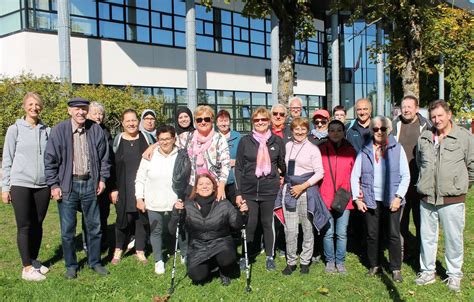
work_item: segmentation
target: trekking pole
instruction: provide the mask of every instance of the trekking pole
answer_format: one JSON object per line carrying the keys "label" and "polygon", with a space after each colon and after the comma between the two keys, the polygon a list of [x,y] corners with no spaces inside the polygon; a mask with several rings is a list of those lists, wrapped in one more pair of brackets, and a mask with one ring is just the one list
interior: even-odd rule
{"label": "trekking pole", "polygon": [[[242,235],[244,244],[244,252],[246,271],[246,284],[245,291],[247,292],[251,292],[250,281],[250,268],[248,256],[246,232],[246,223],[244,223],[242,231]],[[248,216],[248,212],[243,212],[244,217],[245,216]]]}
{"label": "trekking pole", "polygon": [[177,223],[175,239],[175,249],[174,253],[173,266],[171,276],[171,282],[170,287],[167,293],[171,295],[174,291],[174,284],[176,268],[176,262],[178,246],[179,236],[180,221],[182,212],[182,210],[178,210],[179,218]]}

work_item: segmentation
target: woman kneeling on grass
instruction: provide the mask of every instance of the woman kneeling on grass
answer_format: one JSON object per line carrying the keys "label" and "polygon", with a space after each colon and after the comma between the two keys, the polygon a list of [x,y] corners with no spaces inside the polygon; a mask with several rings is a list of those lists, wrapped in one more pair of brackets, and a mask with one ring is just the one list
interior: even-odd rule
{"label": "woman kneeling on grass", "polygon": [[169,225],[169,229],[170,233],[175,233],[178,220],[182,220],[189,236],[188,241],[188,275],[194,283],[202,283],[209,279],[210,271],[217,265],[219,269],[221,280],[223,285],[230,285],[230,276],[236,261],[236,249],[231,234],[231,228],[236,229],[242,228],[244,219],[242,213],[248,211],[246,203],[241,203],[239,207],[240,213],[237,210],[228,200],[216,201],[217,187],[217,183],[211,175],[205,173],[197,175],[194,188],[188,200],[183,203],[180,199],[176,202],[174,207]]}
{"label": "woman kneeling on grass", "polygon": [[173,170],[179,149],[175,145],[176,140],[175,135],[175,129],[171,126],[165,125],[158,128],[156,131],[159,147],[154,150],[150,160],[142,159],[137,174],[135,184],[136,207],[140,211],[147,214],[150,227],[150,237],[155,263],[155,274],[165,274],[165,269],[162,252],[163,236],[167,234],[166,229],[173,206],[178,197],[172,189]]}

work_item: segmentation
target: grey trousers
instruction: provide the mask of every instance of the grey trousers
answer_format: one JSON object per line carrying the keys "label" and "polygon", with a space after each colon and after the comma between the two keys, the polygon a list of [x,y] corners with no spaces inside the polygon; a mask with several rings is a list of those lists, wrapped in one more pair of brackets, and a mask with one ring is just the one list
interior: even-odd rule
{"label": "grey trousers", "polygon": [[[167,245],[172,252],[174,248],[173,242],[174,244],[175,234],[169,234],[168,229],[168,225],[171,214],[171,212],[159,212],[155,211],[147,210],[150,228],[150,240],[152,247],[154,260],[157,262],[163,259],[162,248],[163,250],[163,242],[166,242]],[[181,256],[186,256],[187,250],[187,243],[185,239],[184,231],[180,229],[179,245],[181,252]]]}
{"label": "grey trousers", "polygon": [[307,204],[307,197],[305,192],[298,199],[296,209],[289,212],[283,204],[285,223],[284,227],[286,238],[286,247],[287,265],[297,265],[297,259],[298,236],[299,228],[299,223],[301,223],[303,232],[303,238],[302,251],[300,255],[300,264],[305,265],[309,265],[313,254],[314,238],[312,222],[308,219]]}

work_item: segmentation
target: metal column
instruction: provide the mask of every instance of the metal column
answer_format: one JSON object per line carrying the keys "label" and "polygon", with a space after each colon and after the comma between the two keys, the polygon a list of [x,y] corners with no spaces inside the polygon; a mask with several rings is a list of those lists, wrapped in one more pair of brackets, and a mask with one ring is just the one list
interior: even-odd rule
{"label": "metal column", "polygon": [[331,108],[327,108],[330,110],[336,106],[340,104],[340,85],[339,64],[340,66],[339,57],[339,28],[338,13],[331,14],[331,62],[332,90],[332,101]]}
{"label": "metal column", "polygon": [[197,106],[197,78],[196,55],[196,42],[195,19],[195,7],[194,0],[186,0],[186,60],[187,82],[187,87],[188,105],[189,109],[193,112]]}
{"label": "metal column", "polygon": [[70,11],[69,0],[58,0],[57,8],[58,10],[58,38],[59,52],[60,74],[60,78],[61,82],[71,83],[71,61],[70,38]]}
{"label": "metal column", "polygon": [[[377,115],[383,116],[385,113],[385,94],[384,87],[385,89],[384,74],[384,68],[383,53],[379,50],[377,54],[376,71],[376,87],[377,95]],[[382,31],[381,24],[379,21],[376,26],[376,41],[377,47],[380,47],[382,43]]]}
{"label": "metal column", "polygon": [[272,12],[271,21],[272,30],[271,31],[271,69],[272,91],[272,104],[279,104],[278,95],[278,82],[279,60],[279,22],[277,17],[274,12]]}

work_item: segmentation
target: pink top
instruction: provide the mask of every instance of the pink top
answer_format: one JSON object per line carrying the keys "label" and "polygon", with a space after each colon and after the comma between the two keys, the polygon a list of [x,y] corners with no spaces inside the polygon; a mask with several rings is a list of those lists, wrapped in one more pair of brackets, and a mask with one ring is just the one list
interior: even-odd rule
{"label": "pink top", "polygon": [[302,175],[310,172],[314,172],[314,175],[307,181],[311,186],[316,184],[320,180],[324,177],[324,171],[322,163],[322,159],[320,151],[318,147],[306,139],[302,143],[291,141],[286,144],[286,153],[285,160],[287,167],[287,173],[288,171],[288,164],[289,160],[295,160],[295,168],[294,175]]}

